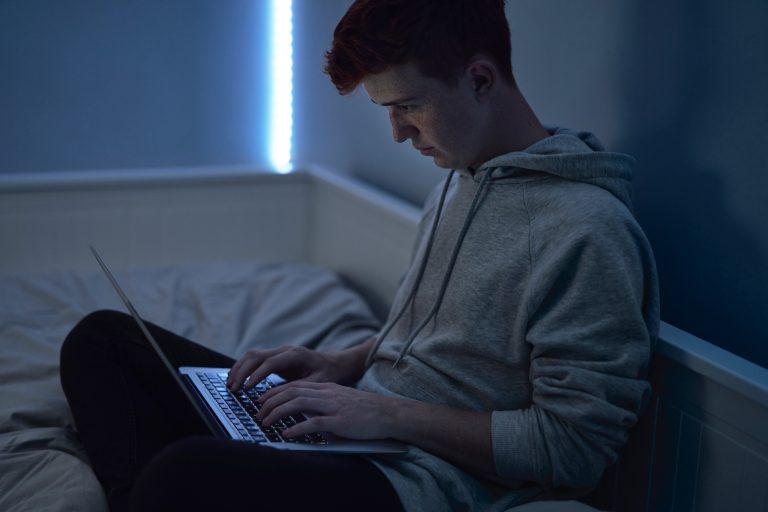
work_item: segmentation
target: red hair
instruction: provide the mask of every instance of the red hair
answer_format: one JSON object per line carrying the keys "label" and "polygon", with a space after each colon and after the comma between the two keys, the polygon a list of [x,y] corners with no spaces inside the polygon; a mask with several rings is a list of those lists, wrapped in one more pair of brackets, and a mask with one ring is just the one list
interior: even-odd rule
{"label": "red hair", "polygon": [[351,93],[367,75],[380,73],[390,66],[413,62],[424,75],[453,84],[471,58],[479,53],[491,58],[499,68],[503,77],[512,83],[510,32],[504,12],[504,0],[356,0],[335,28],[331,50],[326,53],[326,71],[341,95]]}

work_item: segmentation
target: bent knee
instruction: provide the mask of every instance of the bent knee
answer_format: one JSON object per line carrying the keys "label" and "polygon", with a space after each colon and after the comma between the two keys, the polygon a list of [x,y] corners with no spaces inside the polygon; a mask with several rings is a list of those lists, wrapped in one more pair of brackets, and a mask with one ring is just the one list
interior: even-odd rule
{"label": "bent knee", "polygon": [[108,332],[118,328],[123,328],[124,326],[133,322],[132,317],[126,313],[119,311],[107,309],[103,309],[90,312],[80,320],[73,329],[73,332],[77,330],[86,330],[98,332]]}
{"label": "bent knee", "polygon": [[88,360],[95,350],[101,352],[109,345],[105,344],[110,338],[114,338],[116,333],[125,328],[129,321],[133,321],[130,316],[120,312],[111,310],[99,310],[88,314],[84,317],[73,327],[65,338],[60,349],[60,367],[62,374],[67,373],[71,369],[82,364],[82,361]]}

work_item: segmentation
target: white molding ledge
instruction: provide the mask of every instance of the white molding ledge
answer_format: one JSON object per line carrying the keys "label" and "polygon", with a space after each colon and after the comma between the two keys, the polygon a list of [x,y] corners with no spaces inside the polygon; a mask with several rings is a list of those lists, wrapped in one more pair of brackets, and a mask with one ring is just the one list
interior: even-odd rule
{"label": "white molding ledge", "polygon": [[726,387],[743,395],[764,407],[768,407],[768,370],[717,346],[663,321],[660,327],[660,341],[656,351],[671,360]]}

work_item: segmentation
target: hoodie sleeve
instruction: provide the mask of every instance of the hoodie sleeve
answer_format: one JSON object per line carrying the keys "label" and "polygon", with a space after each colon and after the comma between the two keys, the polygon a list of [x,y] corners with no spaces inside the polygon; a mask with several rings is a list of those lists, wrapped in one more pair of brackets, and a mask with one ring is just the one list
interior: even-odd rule
{"label": "hoodie sleeve", "polygon": [[494,412],[492,416],[492,436],[495,464],[499,476],[557,487],[585,487],[595,485],[608,465],[615,461],[631,427],[636,423],[650,388],[645,378],[658,319],[657,302],[652,298],[655,291],[655,269],[649,245],[638,225],[628,212],[625,216],[575,222],[568,220],[538,226],[539,239],[547,241],[547,245],[536,246],[536,229],[532,229],[531,250],[532,272],[528,288],[528,331],[526,341],[531,345],[530,374],[532,401],[528,409]]}

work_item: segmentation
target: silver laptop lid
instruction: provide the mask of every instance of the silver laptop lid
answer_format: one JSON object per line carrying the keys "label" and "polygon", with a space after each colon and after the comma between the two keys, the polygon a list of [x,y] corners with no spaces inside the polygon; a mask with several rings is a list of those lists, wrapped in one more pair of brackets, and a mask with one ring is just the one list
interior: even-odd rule
{"label": "silver laptop lid", "polygon": [[115,278],[95,248],[90,246],[91,251],[104,273],[133,318],[134,318],[143,334],[190,402],[195,408],[213,434],[221,430],[205,411],[187,386],[184,382],[178,370],[168,359],[160,346]]}

